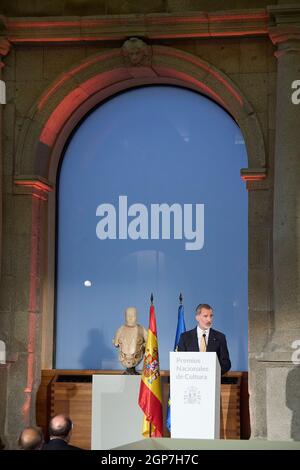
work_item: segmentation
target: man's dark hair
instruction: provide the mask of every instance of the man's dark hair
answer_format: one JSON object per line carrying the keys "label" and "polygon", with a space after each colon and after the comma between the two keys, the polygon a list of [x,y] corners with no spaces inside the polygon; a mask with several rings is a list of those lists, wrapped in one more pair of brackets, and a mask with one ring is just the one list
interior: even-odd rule
{"label": "man's dark hair", "polygon": [[42,431],[39,427],[26,427],[21,433],[18,441],[19,447],[20,449],[25,450],[40,450],[42,446],[44,441],[44,437]]}
{"label": "man's dark hair", "polygon": [[196,312],[200,311],[199,310],[201,311],[202,308],[209,310],[213,310],[211,306],[209,304],[201,303],[203,304],[199,304],[196,308]]}
{"label": "man's dark hair", "polygon": [[50,437],[55,437],[66,438],[69,434],[73,426],[72,423],[71,419],[69,417],[65,416],[62,425],[58,426],[53,426],[53,419],[50,421],[49,426],[49,433]]}

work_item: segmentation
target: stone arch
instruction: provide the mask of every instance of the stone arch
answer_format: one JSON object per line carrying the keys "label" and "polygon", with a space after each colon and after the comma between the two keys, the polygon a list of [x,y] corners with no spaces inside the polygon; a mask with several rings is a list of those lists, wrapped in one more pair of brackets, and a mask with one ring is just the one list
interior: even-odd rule
{"label": "stone arch", "polygon": [[[104,53],[92,55],[56,79],[32,107],[26,118],[18,144],[16,157],[15,180],[17,194],[26,196],[32,195],[33,215],[30,229],[32,238],[31,261],[33,272],[41,270],[35,279],[32,275],[28,281],[31,298],[38,299],[40,292],[39,284],[41,279],[43,283],[42,309],[43,325],[42,329],[41,368],[52,368],[54,313],[55,259],[55,190],[56,178],[60,160],[64,146],[75,127],[88,112],[102,101],[118,92],[142,85],[165,84],[182,86],[204,94],[221,105],[233,116],[243,133],[247,149],[249,169],[245,169],[246,179],[262,179],[265,175],[265,151],[262,133],[257,117],[246,98],[232,81],[222,72],[210,64],[195,56],[177,49],[161,46],[148,46],[143,43],[145,52],[137,61],[121,48],[113,49]],[[45,203],[48,198],[46,223],[42,223]],[[42,256],[43,250],[45,254],[46,264]],[[33,341],[40,342],[38,336]]]}
{"label": "stone arch", "polygon": [[132,63],[122,48],[114,49],[104,53],[92,55],[54,81],[33,106],[26,117],[17,149],[16,162],[16,177],[23,179],[29,176],[44,180],[55,185],[56,172],[63,147],[73,129],[88,111],[103,100],[117,92],[141,85],[160,84],[174,84],[195,90],[211,98],[225,108],[233,117],[241,129],[246,143],[248,158],[248,172],[255,175],[260,172],[264,174],[266,163],[264,142],[260,125],[252,107],[238,87],[222,72],[207,62],[193,55],[180,50],[163,46],[144,46],[149,50],[139,64]]}

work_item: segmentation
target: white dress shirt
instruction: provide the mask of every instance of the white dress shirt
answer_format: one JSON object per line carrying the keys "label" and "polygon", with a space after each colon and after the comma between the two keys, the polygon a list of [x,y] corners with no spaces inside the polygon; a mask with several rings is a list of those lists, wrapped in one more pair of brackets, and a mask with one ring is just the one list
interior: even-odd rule
{"label": "white dress shirt", "polygon": [[206,343],[206,347],[207,347],[208,341],[209,336],[210,328],[206,329],[207,330],[202,330],[198,325],[197,328],[197,334],[199,350],[200,351],[201,338],[203,335],[204,334],[206,335],[205,339]]}

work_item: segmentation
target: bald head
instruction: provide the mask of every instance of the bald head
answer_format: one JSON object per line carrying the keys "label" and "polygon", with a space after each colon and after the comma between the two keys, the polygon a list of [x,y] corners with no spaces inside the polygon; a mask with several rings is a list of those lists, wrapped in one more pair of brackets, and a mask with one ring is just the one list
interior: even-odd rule
{"label": "bald head", "polygon": [[54,416],[51,420],[49,424],[49,432],[50,438],[60,438],[66,441],[70,439],[72,427],[73,427],[71,419],[67,416],[63,414],[59,414],[59,415]]}
{"label": "bald head", "polygon": [[42,447],[44,441],[42,432],[40,428],[34,427],[28,427],[24,429],[20,435],[19,440],[19,445],[20,449],[25,450],[40,450]]}

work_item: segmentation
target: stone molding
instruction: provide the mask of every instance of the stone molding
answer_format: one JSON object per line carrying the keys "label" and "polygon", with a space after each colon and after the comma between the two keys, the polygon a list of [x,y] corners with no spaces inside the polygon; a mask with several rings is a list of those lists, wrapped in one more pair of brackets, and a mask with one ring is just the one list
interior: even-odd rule
{"label": "stone molding", "polygon": [[268,189],[270,184],[266,181],[267,177],[267,169],[265,168],[247,168],[245,169],[241,169],[240,173],[242,181],[246,182],[246,187],[248,191],[251,190],[257,190]]}
{"label": "stone molding", "polygon": [[[173,48],[156,46],[146,46],[147,50],[151,48],[151,54],[143,55],[140,63],[128,65],[128,57],[124,57],[122,47],[90,56],[57,78],[40,97],[27,114],[17,147],[16,162],[16,175],[36,175],[50,181],[54,185],[58,161],[53,166],[54,154],[61,155],[62,148],[69,134],[89,110],[105,99],[119,91],[147,84],[174,84],[195,90],[207,96],[220,104],[232,115],[242,129],[249,159],[249,168],[255,173],[255,169],[266,168],[265,148],[261,129],[256,114],[245,96],[228,76],[211,64],[192,54]],[[51,168],[55,169],[51,176]]]}
{"label": "stone molding", "polygon": [[8,39],[13,43],[40,42],[73,42],[115,40],[123,41],[130,37],[135,36],[150,39],[181,38],[199,38],[262,35],[268,35],[268,13],[266,9],[247,9],[243,10],[208,12],[200,12],[136,14],[75,17],[70,16],[60,17],[8,17],[4,19]]}
{"label": "stone molding", "polygon": [[14,183],[15,187],[14,190],[14,194],[21,195],[28,195],[39,199],[43,201],[47,201],[49,192],[52,192],[53,188],[51,184],[45,179],[33,176],[29,177],[30,176],[24,177],[26,176],[19,176],[14,179]]}
{"label": "stone molding", "polygon": [[[275,45],[279,45],[288,41],[294,41],[292,40],[300,41],[300,7],[297,5],[285,5],[280,6],[271,6],[267,8],[269,15],[269,34],[270,38]],[[298,45],[298,51],[300,48]]]}

